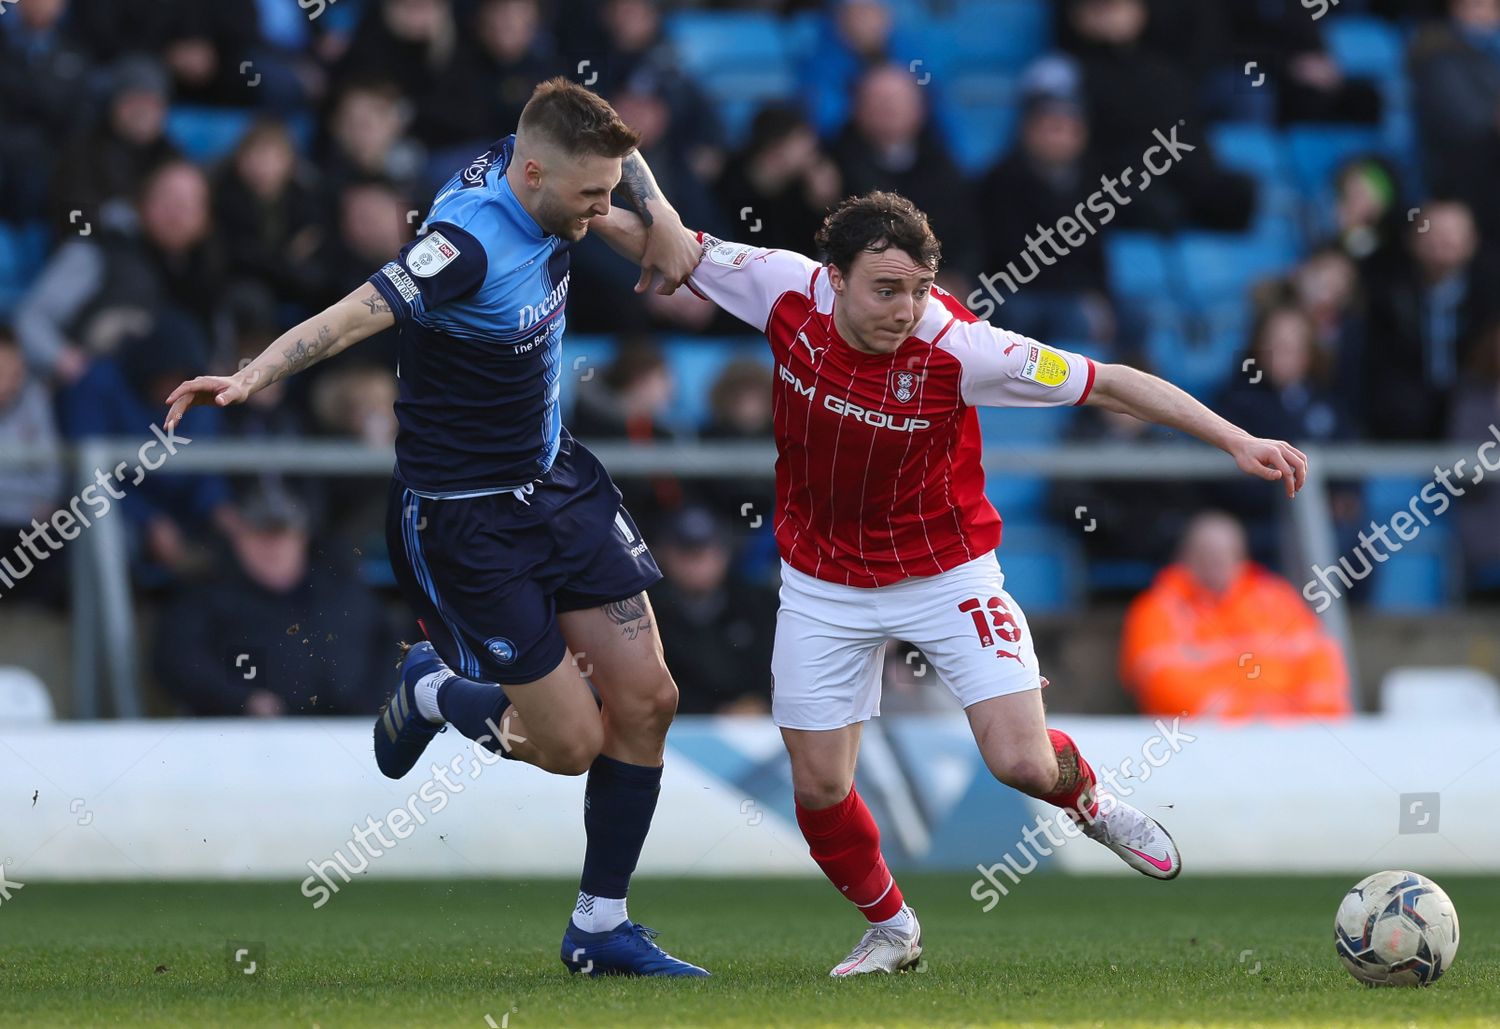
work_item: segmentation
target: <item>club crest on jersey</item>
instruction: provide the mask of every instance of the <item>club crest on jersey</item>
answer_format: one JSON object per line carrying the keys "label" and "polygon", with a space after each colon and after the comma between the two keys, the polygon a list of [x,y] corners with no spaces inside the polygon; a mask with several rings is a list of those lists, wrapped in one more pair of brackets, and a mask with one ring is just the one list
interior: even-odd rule
{"label": "club crest on jersey", "polygon": [[406,263],[413,275],[420,277],[431,277],[452,262],[459,254],[459,250],[438,231],[432,231],[420,240],[407,255]]}
{"label": "club crest on jersey", "polygon": [[918,374],[909,370],[899,370],[891,372],[890,385],[893,396],[898,402],[907,403],[916,395],[920,381]]}

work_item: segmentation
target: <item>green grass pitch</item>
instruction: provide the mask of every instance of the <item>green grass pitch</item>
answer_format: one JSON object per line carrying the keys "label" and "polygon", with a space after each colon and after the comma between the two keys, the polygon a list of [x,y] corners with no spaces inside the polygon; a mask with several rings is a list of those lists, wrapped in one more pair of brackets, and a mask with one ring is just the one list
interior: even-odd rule
{"label": "green grass pitch", "polygon": [[[1138,1025],[1473,1026],[1500,1024],[1500,880],[1440,876],[1459,912],[1463,936],[1456,964],[1438,984],[1425,990],[1366,989],[1347,975],[1332,952],[1331,923],[1338,900],[1358,874],[1335,878],[1186,878],[1175,883],[1040,875],[1024,880],[988,915],[967,895],[971,877],[906,875],[901,880],[925,927],[926,958],[920,971],[833,983],[826,973],[855,941],[863,924],[824,882],[807,880],[641,880],[632,892],[631,914],[662,931],[663,946],[716,972],[710,981],[589,980],[567,976],[556,954],[574,890],[570,881],[355,882],[316,912],[292,883],[212,884],[30,884],[0,906],[0,1025],[318,1026],[643,1027]],[[230,955],[238,945],[260,945],[256,974],[245,976]]]}

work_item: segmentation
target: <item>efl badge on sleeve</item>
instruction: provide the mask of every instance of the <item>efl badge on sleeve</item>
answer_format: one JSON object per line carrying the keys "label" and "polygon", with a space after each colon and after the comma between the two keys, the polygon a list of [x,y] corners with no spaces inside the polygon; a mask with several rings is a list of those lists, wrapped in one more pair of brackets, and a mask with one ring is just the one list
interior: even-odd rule
{"label": "efl badge on sleeve", "polygon": [[408,252],[406,262],[413,275],[420,277],[431,277],[454,260],[459,254],[459,250],[438,231],[431,231]]}

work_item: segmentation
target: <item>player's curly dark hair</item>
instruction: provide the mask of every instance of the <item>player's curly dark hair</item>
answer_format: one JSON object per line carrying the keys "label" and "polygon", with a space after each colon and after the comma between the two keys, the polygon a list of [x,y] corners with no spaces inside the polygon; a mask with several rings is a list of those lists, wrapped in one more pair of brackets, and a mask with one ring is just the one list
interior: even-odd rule
{"label": "player's curly dark hair", "polygon": [[624,123],[612,106],[597,94],[559,75],[539,84],[523,109],[517,130],[521,137],[539,137],[570,155],[596,155],[608,157],[623,157],[639,144],[640,134]]}
{"label": "player's curly dark hair", "polygon": [[926,215],[908,199],[894,192],[872,191],[861,196],[845,198],[829,213],[815,237],[815,242],[826,260],[848,275],[859,252],[880,253],[892,248],[905,252],[917,263],[936,271],[941,261],[941,244],[931,229]]}

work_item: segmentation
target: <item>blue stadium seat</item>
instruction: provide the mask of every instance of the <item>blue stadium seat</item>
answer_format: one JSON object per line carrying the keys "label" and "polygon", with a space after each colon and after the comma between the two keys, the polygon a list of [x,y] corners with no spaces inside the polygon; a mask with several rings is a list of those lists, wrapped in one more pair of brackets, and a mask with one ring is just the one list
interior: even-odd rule
{"label": "blue stadium seat", "polygon": [[1065,531],[1050,527],[1015,525],[1002,507],[1002,516],[1006,518],[1001,545],[997,553],[1005,578],[1005,588],[1028,615],[1065,613],[1076,611],[1083,598],[1083,561],[1077,540]]}
{"label": "blue stadium seat", "polygon": [[978,409],[978,417],[987,446],[1026,446],[1059,443],[1065,438],[1077,412],[1076,406],[1040,408],[1004,408],[982,407]]}
{"label": "blue stadium seat", "polygon": [[[1411,541],[1402,541],[1392,532],[1387,535],[1401,545],[1402,550],[1391,554],[1385,562],[1377,563],[1367,582],[1355,584],[1350,593],[1357,598],[1363,592],[1371,609],[1405,613],[1438,610],[1457,596],[1458,569],[1451,553],[1452,538],[1449,525],[1440,519],[1433,519],[1429,526],[1413,525],[1420,533]],[[1368,479],[1364,485],[1363,498],[1367,519],[1387,524],[1395,512],[1409,509],[1413,497],[1418,496],[1428,480],[1419,477],[1381,476]],[[1352,556],[1348,558],[1354,570],[1363,569],[1365,558]]]}
{"label": "blue stadium seat", "polygon": [[234,148],[253,120],[254,114],[247,110],[183,106],[171,107],[167,117],[166,132],[171,141],[187,156],[197,162],[214,161],[224,156]]}
{"label": "blue stadium seat", "polygon": [[1166,378],[1200,400],[1211,401],[1234,370],[1236,354],[1223,345],[1215,345],[1208,341],[1190,339],[1179,325],[1165,322],[1152,327],[1146,336],[1145,351],[1152,370]]}
{"label": "blue stadium seat", "polygon": [[1404,44],[1401,33],[1397,28],[1381,18],[1348,13],[1325,21],[1325,37],[1328,48],[1344,73],[1348,77],[1382,80],[1400,78],[1404,72]]}
{"label": "blue stadium seat", "polygon": [[[179,105],[169,109],[166,125],[166,135],[186,156],[196,162],[212,162],[224,157],[231,151],[262,112],[233,109]],[[299,112],[284,118],[299,153],[306,155],[309,151],[314,129],[312,115],[307,112]]]}
{"label": "blue stadium seat", "polygon": [[728,340],[700,337],[684,336],[662,340],[662,349],[675,379],[672,425],[681,431],[694,433],[707,423],[710,413],[710,396],[715,380],[730,361],[744,357],[770,363],[769,349],[762,337]]}
{"label": "blue stadium seat", "polygon": [[1233,122],[1215,125],[1210,129],[1209,138],[1215,155],[1224,166],[1252,175],[1264,183],[1291,184],[1291,174],[1281,138],[1274,128],[1258,124]]}
{"label": "blue stadium seat", "polygon": [[1106,251],[1111,287],[1116,294],[1124,298],[1141,298],[1164,295],[1168,291],[1173,276],[1169,263],[1170,246],[1166,238],[1152,233],[1125,231],[1110,231],[1105,234],[1103,240]]}
{"label": "blue stadium seat", "polygon": [[1045,52],[1050,44],[1052,13],[1042,0],[956,0],[952,15],[932,22],[934,43],[945,47],[947,58],[969,65],[982,63],[994,67],[1018,70]]}
{"label": "blue stadium seat", "polygon": [[1295,260],[1295,254],[1284,249],[1280,241],[1273,239],[1268,240],[1251,233],[1228,233],[1193,231],[1182,233],[1178,242],[1184,286],[1192,297],[1200,302],[1243,301],[1247,289],[1262,278],[1283,270]]}
{"label": "blue stadium seat", "polygon": [[[1020,118],[1019,108],[1012,98],[1014,82],[996,79],[981,91],[989,94],[980,100],[953,98],[950,94],[940,93],[935,116],[950,153],[962,172],[970,176],[979,176],[1004,156],[1016,135]],[[960,90],[966,98],[974,89],[976,83],[967,83]]]}
{"label": "blue stadium seat", "polygon": [[682,11],[667,18],[665,29],[683,66],[713,98],[731,144],[742,141],[757,110],[768,102],[791,99],[797,92],[796,80],[789,56],[789,43],[779,17],[755,12],[708,12]]}
{"label": "blue stadium seat", "polygon": [[1303,195],[1316,201],[1327,200],[1333,193],[1333,179],[1337,169],[1356,155],[1386,152],[1379,129],[1353,126],[1299,125],[1288,130],[1286,134],[1287,151],[1295,182]]}
{"label": "blue stadium seat", "polygon": [[0,317],[10,316],[31,282],[44,266],[48,255],[48,232],[45,222],[16,223],[0,222]]}
{"label": "blue stadium seat", "polygon": [[[1006,520],[1007,525],[1028,526],[1039,526],[1045,524],[1046,518],[1045,510],[1049,491],[1048,481],[1040,468],[1037,474],[986,473],[986,495]],[[991,446],[996,441],[992,437]]]}

